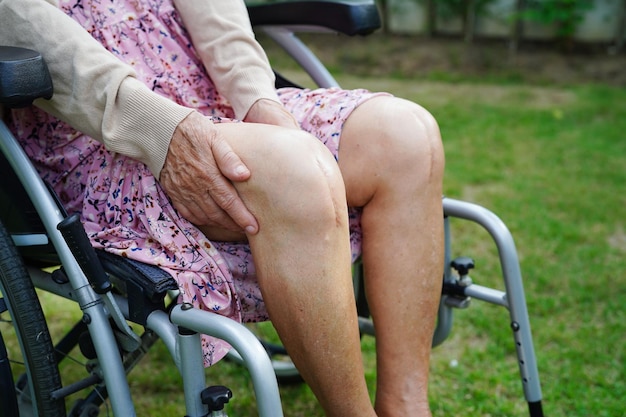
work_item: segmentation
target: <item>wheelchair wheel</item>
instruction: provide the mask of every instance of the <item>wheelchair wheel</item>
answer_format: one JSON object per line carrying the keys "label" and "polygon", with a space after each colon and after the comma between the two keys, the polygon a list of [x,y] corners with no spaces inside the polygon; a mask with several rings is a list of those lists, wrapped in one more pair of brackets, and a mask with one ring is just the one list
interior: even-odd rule
{"label": "wheelchair wheel", "polygon": [[[17,416],[16,407],[20,416],[39,416],[54,417],[66,415],[64,401],[51,399],[51,393],[61,387],[61,380],[48,327],[34,287],[8,232],[0,221],[0,344],[5,345],[7,354],[3,356],[0,348],[0,362],[4,356],[3,368],[0,368],[0,383],[3,387],[3,393],[0,397],[0,416]],[[11,373],[5,372],[11,369]]]}

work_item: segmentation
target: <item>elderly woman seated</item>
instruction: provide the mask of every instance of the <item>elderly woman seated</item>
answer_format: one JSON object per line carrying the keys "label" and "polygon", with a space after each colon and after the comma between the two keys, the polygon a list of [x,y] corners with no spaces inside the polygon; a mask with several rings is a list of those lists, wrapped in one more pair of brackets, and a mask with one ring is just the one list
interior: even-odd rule
{"label": "elderly woman seated", "polygon": [[[321,89],[313,91],[290,88],[276,90],[268,60],[254,37],[243,1],[161,0],[19,0],[0,0],[0,39],[6,44],[41,50],[50,69],[56,89],[52,100],[11,112],[11,127],[43,177],[54,187],[68,210],[79,213],[93,245],[113,253],[162,267],[178,281],[181,301],[244,322],[271,319],[293,360],[329,416],[430,416],[427,394],[430,346],[441,286],[443,243],[441,194],[444,159],[438,126],[430,114],[418,105],[390,95],[362,90]],[[363,376],[356,311],[351,284],[351,261],[362,255],[366,276],[366,292],[377,333],[378,380],[375,407],[371,404]],[[203,344],[206,366],[222,358],[229,347],[222,342],[205,336]]]}

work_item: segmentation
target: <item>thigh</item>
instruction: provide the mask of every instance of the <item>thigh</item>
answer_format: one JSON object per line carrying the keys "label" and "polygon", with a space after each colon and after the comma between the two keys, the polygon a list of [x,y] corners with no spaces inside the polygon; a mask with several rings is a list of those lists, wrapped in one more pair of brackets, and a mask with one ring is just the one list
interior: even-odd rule
{"label": "thigh", "polygon": [[268,191],[293,183],[292,176],[308,175],[306,170],[316,163],[329,164],[333,162],[332,154],[313,136],[305,131],[264,124],[248,123],[220,123],[215,125],[216,133],[229,143],[233,150],[252,172],[249,180],[240,184],[235,184],[239,191],[245,193],[246,189],[255,188]]}
{"label": "thigh", "polygon": [[374,97],[389,96],[389,93],[376,93],[363,89],[344,90],[339,88],[319,89],[315,90],[288,88],[278,90],[279,97],[285,106],[294,116],[299,123],[302,129],[310,133],[323,143],[338,160],[340,145],[344,124],[356,108]]}

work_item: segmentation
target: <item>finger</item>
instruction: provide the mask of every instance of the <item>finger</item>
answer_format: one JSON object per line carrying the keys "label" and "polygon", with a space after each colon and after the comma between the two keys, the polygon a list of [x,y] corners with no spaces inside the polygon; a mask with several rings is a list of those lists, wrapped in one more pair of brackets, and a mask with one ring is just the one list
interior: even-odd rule
{"label": "finger", "polygon": [[161,183],[180,213],[198,225],[213,225],[238,231],[246,230],[250,233],[256,233],[258,226],[256,220],[243,203],[231,181],[235,182],[244,181],[251,175],[248,169],[226,141],[217,134],[212,123],[208,123],[205,117],[193,113],[181,123],[174,134],[161,174]]}
{"label": "finger", "polygon": [[283,114],[276,123],[276,125],[288,128],[293,128],[300,129],[300,127],[296,120],[294,116],[290,113],[284,112],[287,114]]}
{"label": "finger", "polygon": [[239,182],[247,180],[250,176],[250,172],[243,162],[226,141],[217,136],[213,138],[210,146],[214,159],[221,174],[232,181]]}
{"label": "finger", "polygon": [[294,116],[280,103],[271,100],[261,99],[253,104],[253,105],[244,119],[245,122],[269,124],[289,128],[301,129]]}
{"label": "finger", "polygon": [[215,161],[220,172],[215,175],[211,182],[210,195],[217,205],[228,214],[237,225],[244,229],[247,233],[254,234],[258,231],[258,225],[255,218],[245,205],[234,186],[224,178],[237,182],[246,181],[250,176],[250,172],[226,141],[215,135],[211,144],[211,150]]}
{"label": "finger", "polygon": [[212,228],[216,228],[234,231],[238,232],[242,232],[243,228],[237,225],[227,213],[223,210],[212,200],[208,189],[204,193],[201,191],[192,196],[182,198],[178,195],[171,196],[172,204],[181,216],[197,226],[203,225]]}
{"label": "finger", "polygon": [[182,204],[172,199],[172,204],[173,206],[181,217],[196,225],[201,224],[205,221],[205,216],[203,211],[195,204]]}
{"label": "finger", "polygon": [[239,230],[244,229],[247,233],[254,234],[258,231],[258,225],[254,216],[248,209],[239,195],[235,187],[230,182],[226,181],[222,177],[212,182],[213,186],[209,189],[210,199],[222,209],[226,214],[239,228]]}

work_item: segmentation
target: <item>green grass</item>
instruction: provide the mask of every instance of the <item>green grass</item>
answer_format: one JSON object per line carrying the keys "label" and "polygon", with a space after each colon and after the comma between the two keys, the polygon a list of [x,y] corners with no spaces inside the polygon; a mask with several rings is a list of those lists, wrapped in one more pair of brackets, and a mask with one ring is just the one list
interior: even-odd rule
{"label": "green grass", "polygon": [[[453,85],[437,85],[432,88],[442,93],[433,101],[428,93],[417,93],[411,98],[425,104],[439,120],[446,147],[447,163],[445,186],[447,195],[477,202],[497,212],[513,232],[520,254],[544,393],[546,414],[558,416],[624,416],[623,398],[626,394],[624,344],[626,340],[625,324],[626,280],[620,275],[626,264],[626,241],[624,231],[626,164],[626,123],[625,90],[596,86],[548,88],[472,85],[460,96]],[[513,349],[503,313],[491,307],[477,306],[458,315],[452,343],[433,352],[432,402],[437,415],[460,415],[465,406],[470,415],[524,415],[519,403],[520,384],[516,381],[515,364],[510,359]],[[457,240],[463,250],[479,259],[475,279],[498,272],[492,261],[481,259],[488,251],[481,234],[468,227],[461,227],[462,235]],[[457,358],[460,365],[452,370],[446,364]],[[456,398],[470,398],[469,403],[454,404]],[[485,276],[487,285],[497,285],[497,281]]]}
{"label": "green grass", "polygon": [[[444,186],[446,195],[484,205],[499,215],[511,230],[519,252],[544,398],[546,416],[623,416],[626,393],[626,277],[626,261],[626,90],[601,86],[526,86],[514,83],[441,82],[391,78],[357,78],[341,75],[337,76],[344,87],[366,87],[376,90],[386,90],[423,104],[438,118],[446,148],[447,166]],[[506,310],[475,301],[469,309],[457,312],[451,337],[432,354],[430,398],[434,416],[527,416]],[[140,416],[182,415],[183,402],[179,395],[180,379],[162,344],[129,377]],[[462,221],[453,221],[454,256],[467,255],[476,258],[475,281],[483,285],[503,288],[494,244],[482,229]],[[234,401],[228,408],[232,416],[256,416],[249,376],[239,367],[226,361],[206,371],[210,382],[228,385],[234,390]],[[321,416],[322,413],[306,385],[283,387],[281,393],[286,416]],[[374,339],[364,336],[363,345],[366,377],[373,395],[375,389]],[[59,315],[64,307],[51,306]]]}

